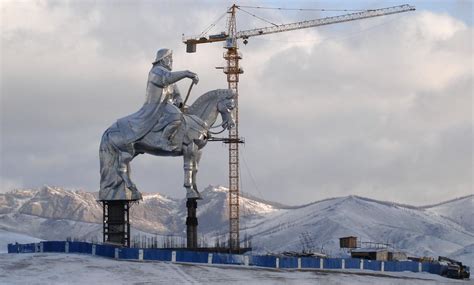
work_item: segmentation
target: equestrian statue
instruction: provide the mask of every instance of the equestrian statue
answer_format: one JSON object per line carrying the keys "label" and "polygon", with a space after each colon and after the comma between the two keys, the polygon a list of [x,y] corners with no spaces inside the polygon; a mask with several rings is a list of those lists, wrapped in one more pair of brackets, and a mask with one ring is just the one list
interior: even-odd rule
{"label": "equestrian statue", "polygon": [[149,73],[146,91],[146,99],[144,105],[137,112],[118,120],[104,132],[101,140],[99,153],[100,159],[100,183],[99,200],[139,200],[143,197],[130,177],[130,163],[137,155],[146,153],[158,156],[183,156],[184,166],[184,187],[186,191],[186,199],[201,199],[200,193],[197,188],[196,176],[201,155],[201,150],[206,144],[210,135],[209,129],[213,126],[220,113],[222,120],[220,125],[224,129],[231,129],[236,125],[231,111],[235,108],[235,93],[228,89],[218,89],[210,91],[197,98],[193,104],[186,109],[176,83],[185,78],[193,79],[188,94],[193,84],[197,84],[199,80],[197,74],[190,71],[172,71],[172,51],[168,49],[160,49]]}

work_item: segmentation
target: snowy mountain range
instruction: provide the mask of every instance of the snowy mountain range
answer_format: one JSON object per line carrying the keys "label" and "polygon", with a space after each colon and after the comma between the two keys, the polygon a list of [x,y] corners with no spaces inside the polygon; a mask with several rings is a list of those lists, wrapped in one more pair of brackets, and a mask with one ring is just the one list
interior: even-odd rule
{"label": "snowy mountain range", "polygon": [[[445,255],[460,259],[468,264],[474,265],[474,195],[468,196],[429,206],[417,207],[381,201],[355,196],[351,196],[328,199],[297,207],[291,207],[263,200],[247,195],[242,195],[240,202],[241,222],[241,238],[246,235],[252,237],[252,247],[258,252],[296,250],[301,250],[303,245],[301,241],[302,235],[311,236],[310,245],[333,255],[347,254],[339,249],[339,237],[353,235],[364,241],[381,242],[393,244],[396,249],[420,256],[432,256]],[[0,233],[12,233],[50,240],[63,240],[69,237],[100,240],[102,227],[102,207],[96,200],[97,193],[66,190],[62,188],[46,186],[40,189],[13,190],[0,195]],[[185,235],[185,221],[186,215],[185,200],[171,198],[156,193],[143,195],[145,199],[131,208],[132,234],[149,235]],[[210,186],[202,192],[204,200],[198,202],[199,232],[202,237],[212,243],[218,236],[223,240],[228,228],[227,188]]]}

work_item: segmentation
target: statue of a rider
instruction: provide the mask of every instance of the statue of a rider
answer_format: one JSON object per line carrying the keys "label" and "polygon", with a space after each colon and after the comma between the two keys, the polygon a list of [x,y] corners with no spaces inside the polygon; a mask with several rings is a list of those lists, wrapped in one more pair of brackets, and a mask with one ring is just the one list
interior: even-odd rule
{"label": "statue of a rider", "polygon": [[171,151],[175,150],[178,146],[172,143],[172,138],[181,123],[181,118],[182,114],[180,108],[183,103],[178,87],[175,83],[180,80],[186,78],[191,78],[196,85],[199,80],[197,75],[189,70],[172,72],[172,51],[169,49],[160,49],[157,53],[156,58],[150,71],[148,77],[146,92],[146,101],[139,111],[126,117],[122,118],[117,121],[119,128],[125,137],[125,143],[132,143],[140,139],[153,129],[153,131],[162,131],[161,137],[156,143],[160,145],[163,150]]}

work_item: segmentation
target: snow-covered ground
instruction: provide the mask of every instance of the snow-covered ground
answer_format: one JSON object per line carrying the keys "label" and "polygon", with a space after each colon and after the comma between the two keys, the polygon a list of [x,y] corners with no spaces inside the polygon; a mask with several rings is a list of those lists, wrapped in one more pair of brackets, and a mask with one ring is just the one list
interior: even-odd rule
{"label": "snow-covered ground", "polygon": [[7,249],[8,244],[13,243],[18,243],[22,244],[29,243],[36,243],[41,241],[40,239],[21,234],[9,232],[8,231],[0,230],[0,253],[6,253],[8,248]]}
{"label": "snow-covered ground", "polygon": [[459,198],[441,203],[435,205],[422,207],[425,209],[436,213],[440,215],[448,218],[463,226],[466,229],[474,233],[474,195],[465,197]]}
{"label": "snow-covered ground", "polygon": [[120,261],[86,255],[70,254],[36,253],[38,254],[0,254],[0,284],[221,284],[225,283],[230,284],[334,284],[415,284],[473,284],[468,281],[458,281],[427,273],[413,273],[409,272],[395,273],[387,273],[333,270],[329,271],[311,270],[300,271],[292,270],[282,270],[235,266],[228,266],[185,264],[177,264],[166,262],[142,262]]}

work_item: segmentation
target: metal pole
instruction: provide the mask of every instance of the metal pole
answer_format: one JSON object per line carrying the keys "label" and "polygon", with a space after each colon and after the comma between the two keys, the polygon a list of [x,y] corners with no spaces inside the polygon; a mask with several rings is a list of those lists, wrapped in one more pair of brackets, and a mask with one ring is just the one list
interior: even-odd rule
{"label": "metal pole", "polygon": [[187,211],[186,225],[187,227],[187,248],[197,248],[197,231],[198,221],[196,213],[197,207],[197,199],[193,198],[188,198],[186,203]]}
{"label": "metal pole", "polygon": [[106,224],[107,218],[106,207],[107,209],[106,204],[107,203],[106,201],[102,201],[103,213],[103,241],[105,244],[106,240],[106,235],[107,231]]}
{"label": "metal pole", "polygon": [[130,208],[130,201],[127,201],[125,205],[126,207],[126,230],[126,236],[125,245],[126,247],[130,247],[130,222],[129,218]]}

